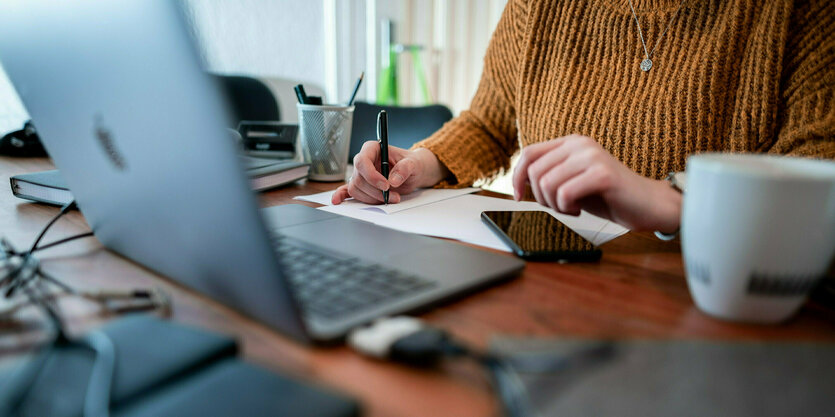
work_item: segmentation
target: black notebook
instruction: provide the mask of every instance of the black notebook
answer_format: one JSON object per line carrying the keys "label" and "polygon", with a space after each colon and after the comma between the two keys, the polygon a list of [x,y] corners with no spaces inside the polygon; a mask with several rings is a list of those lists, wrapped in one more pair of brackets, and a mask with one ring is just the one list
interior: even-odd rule
{"label": "black notebook", "polygon": [[[37,202],[58,205],[65,205],[73,200],[72,193],[57,169],[39,172],[17,175],[10,178],[12,192],[17,197]],[[309,169],[309,164],[296,161],[241,156],[242,161],[247,170],[254,191],[263,191],[285,185],[307,177]]]}
{"label": "black notebook", "polygon": [[[350,398],[315,385],[272,373],[236,359],[237,345],[234,339],[142,315],[120,319],[104,328],[115,349],[115,365],[110,392],[111,416],[220,416],[235,415],[258,416],[353,416],[359,413],[358,404]],[[84,401],[96,357],[91,349],[79,346],[63,346],[35,356],[30,363],[0,372],[0,415],[21,416],[81,417],[83,413]],[[40,358],[48,358],[30,386],[22,376]]]}

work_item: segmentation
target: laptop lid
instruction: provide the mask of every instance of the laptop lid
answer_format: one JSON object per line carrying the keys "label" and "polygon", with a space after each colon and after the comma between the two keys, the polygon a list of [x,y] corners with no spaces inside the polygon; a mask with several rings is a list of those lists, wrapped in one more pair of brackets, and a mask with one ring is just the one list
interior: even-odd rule
{"label": "laptop lid", "polygon": [[225,130],[227,115],[222,96],[203,71],[179,7],[172,1],[122,0],[75,0],[71,1],[7,0],[0,2],[0,60],[38,129],[45,146],[71,189],[83,214],[101,242],[118,253],[208,295],[291,336],[304,339],[306,334],[296,305],[287,286],[232,141]]}

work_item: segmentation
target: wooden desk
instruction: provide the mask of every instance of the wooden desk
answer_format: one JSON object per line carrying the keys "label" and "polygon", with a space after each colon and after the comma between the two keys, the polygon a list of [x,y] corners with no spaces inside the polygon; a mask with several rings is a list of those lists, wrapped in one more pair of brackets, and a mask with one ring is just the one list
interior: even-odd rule
{"label": "wooden desk", "polygon": [[[630,233],[605,245],[602,261],[591,264],[569,264],[529,263],[520,278],[486,290],[423,314],[422,318],[474,344],[484,346],[496,335],[554,338],[562,336],[625,338],[753,339],[762,340],[835,340],[835,312],[810,303],[788,323],[776,326],[764,326],[724,323],[701,314],[692,303],[685,281],[679,244],[662,242],[647,234]],[[42,252],[39,256],[46,270],[76,286],[129,288],[159,286],[171,293],[174,301],[173,320],[239,336],[246,359],[278,371],[298,375],[353,394],[364,403],[369,416],[483,416],[496,414],[496,406],[486,379],[477,368],[461,363],[442,370],[419,371],[363,358],[344,347],[318,348],[303,346],[203,296],[182,287],[104,249],[93,237]],[[0,232],[20,248],[31,243],[38,231],[59,209],[17,200],[7,189],[0,192]],[[31,346],[38,333],[34,323],[0,323],[0,358],[8,359]],[[106,320],[96,306],[80,300],[64,300],[61,304],[72,330],[77,332]],[[336,188],[335,184],[305,183],[262,194],[263,206],[297,203],[292,197]],[[48,159],[16,159],[0,157],[0,187],[7,187],[9,176],[52,168]],[[75,211],[55,225],[43,242],[89,230],[82,215]]]}

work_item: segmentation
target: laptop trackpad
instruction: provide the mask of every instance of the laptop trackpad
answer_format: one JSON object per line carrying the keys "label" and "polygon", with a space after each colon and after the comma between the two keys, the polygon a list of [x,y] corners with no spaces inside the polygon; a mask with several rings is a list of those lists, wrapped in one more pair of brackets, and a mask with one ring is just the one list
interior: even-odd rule
{"label": "laptop trackpad", "polygon": [[369,223],[339,216],[325,220],[280,228],[282,234],[322,247],[335,251],[362,258],[384,263],[401,254],[415,253],[425,246],[436,244],[434,240],[430,238],[396,231]]}

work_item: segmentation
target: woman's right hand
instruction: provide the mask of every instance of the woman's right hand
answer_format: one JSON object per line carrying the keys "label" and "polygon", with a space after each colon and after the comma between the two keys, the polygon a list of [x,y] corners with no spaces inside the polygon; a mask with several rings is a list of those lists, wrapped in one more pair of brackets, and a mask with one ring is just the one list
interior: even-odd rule
{"label": "woman's right hand", "polygon": [[375,141],[367,141],[354,159],[354,174],[347,184],[340,186],[332,196],[332,204],[339,204],[350,197],[362,202],[370,204],[383,204],[382,190],[389,190],[389,203],[396,203],[400,202],[402,194],[408,194],[419,188],[432,187],[450,174],[432,152],[424,148],[410,150],[389,146],[389,163],[391,168],[388,180],[381,174],[380,144]]}

